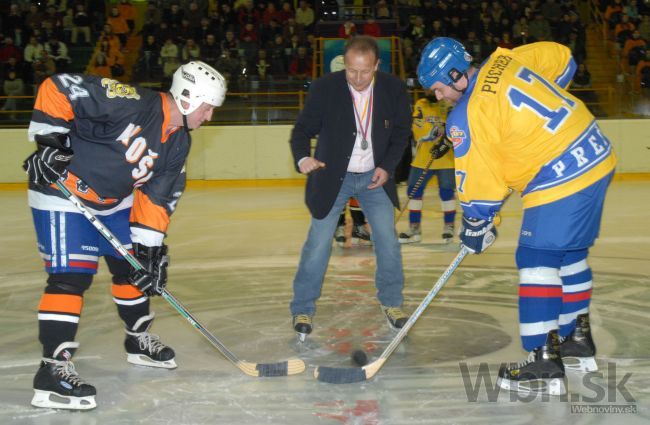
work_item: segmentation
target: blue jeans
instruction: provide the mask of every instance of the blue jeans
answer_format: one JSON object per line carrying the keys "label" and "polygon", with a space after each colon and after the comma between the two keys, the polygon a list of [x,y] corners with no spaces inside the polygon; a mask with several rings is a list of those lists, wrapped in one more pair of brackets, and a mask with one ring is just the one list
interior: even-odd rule
{"label": "blue jeans", "polygon": [[383,187],[370,190],[366,187],[371,184],[374,170],[364,173],[346,173],[341,189],[329,214],[324,219],[312,219],[307,239],[302,250],[300,262],[293,283],[294,296],[290,305],[291,315],[302,314],[314,315],[316,309],[315,302],[320,297],[322,285],[331,254],[332,240],[340,213],[350,197],[357,198],[371,226],[373,245],[376,261],[375,285],[377,289],[377,296],[382,306],[399,307],[403,303],[402,290],[404,281],[400,248],[396,236],[394,224],[394,208]]}

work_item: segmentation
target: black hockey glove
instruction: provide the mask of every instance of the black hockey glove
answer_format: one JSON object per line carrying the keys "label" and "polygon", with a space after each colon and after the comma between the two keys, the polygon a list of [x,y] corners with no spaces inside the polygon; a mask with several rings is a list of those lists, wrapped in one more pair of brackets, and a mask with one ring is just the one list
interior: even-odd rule
{"label": "black hockey glove", "polygon": [[488,248],[495,240],[497,236],[497,231],[493,221],[473,218],[464,216],[462,222],[462,226],[460,234],[460,238],[463,245],[473,254],[479,254]]}
{"label": "black hockey glove", "polygon": [[129,282],[139,288],[145,295],[150,296],[161,295],[167,283],[167,267],[169,263],[169,258],[166,245],[149,247],[137,243],[133,243],[134,257],[141,263],[144,268],[143,270],[136,270],[132,267],[129,276]]}
{"label": "black hockey glove", "polygon": [[436,159],[440,159],[450,151],[453,147],[451,141],[444,136],[437,142],[433,145],[430,151],[433,158]]}
{"label": "black hockey glove", "polygon": [[56,182],[66,170],[73,156],[73,152],[70,148],[70,144],[68,136],[64,134],[53,133],[48,135],[36,135],[35,139],[37,143],[37,150],[24,161],[23,168],[28,174],[30,182],[37,184],[48,184]]}

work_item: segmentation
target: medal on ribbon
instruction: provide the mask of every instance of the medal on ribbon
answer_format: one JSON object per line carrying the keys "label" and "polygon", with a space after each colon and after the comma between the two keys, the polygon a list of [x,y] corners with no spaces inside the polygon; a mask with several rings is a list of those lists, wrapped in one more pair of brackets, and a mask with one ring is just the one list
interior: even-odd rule
{"label": "medal on ribbon", "polygon": [[[361,116],[359,115],[354,97],[351,92],[353,102],[353,106],[355,114],[356,119],[362,136],[361,144],[361,148],[365,151],[368,147],[368,133],[370,125],[370,119],[372,114],[373,100],[373,88],[371,88],[370,96],[366,100]],[[365,117],[365,126],[364,128],[363,121]]]}

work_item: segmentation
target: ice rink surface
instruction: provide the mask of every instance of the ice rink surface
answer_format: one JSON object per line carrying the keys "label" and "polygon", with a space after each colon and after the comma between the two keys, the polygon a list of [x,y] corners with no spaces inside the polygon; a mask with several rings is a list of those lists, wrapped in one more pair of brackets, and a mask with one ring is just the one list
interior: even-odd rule
{"label": "ice rink surface", "polygon": [[[498,240],[484,255],[467,257],[375,378],[361,383],[336,385],[319,382],[312,376],[316,366],[351,367],[350,352],[363,347],[372,362],[396,335],[388,327],[374,295],[372,247],[334,247],[314,324],[314,332],[304,344],[298,343],[291,328],[288,308],[292,280],[309,224],[302,186],[265,185],[230,187],[190,184],[173,217],[168,239],[171,260],[168,290],[211,332],[240,359],[264,364],[300,357],[308,367],[302,375],[253,379],[232,365],[180,315],[160,297],[152,302],[157,317],[152,330],[177,351],[177,370],[155,370],[129,365],[122,347],[124,332],[110,295],[110,281],[104,262],[86,297],[77,341],[81,344],[74,361],[82,378],[97,387],[97,408],[84,413],[31,408],[32,380],[40,358],[36,311],[45,280],[24,190],[2,190],[0,296],[0,424],[68,425],[121,424],[287,424],[546,424],[650,424],[650,226],[650,181],[615,181],[609,190],[601,233],[589,261],[595,275],[591,315],[600,372],[586,375],[569,374],[567,398],[525,398],[494,389],[499,363],[525,359],[518,337],[517,304],[518,280],[514,257],[522,204],[514,195],[505,206]],[[428,188],[424,202],[423,242],[402,247],[405,273],[405,310],[413,311],[457,253],[458,244],[440,244],[442,222],[436,187]],[[396,228],[402,232],[407,226],[406,213]],[[633,413],[608,413],[619,408]]]}

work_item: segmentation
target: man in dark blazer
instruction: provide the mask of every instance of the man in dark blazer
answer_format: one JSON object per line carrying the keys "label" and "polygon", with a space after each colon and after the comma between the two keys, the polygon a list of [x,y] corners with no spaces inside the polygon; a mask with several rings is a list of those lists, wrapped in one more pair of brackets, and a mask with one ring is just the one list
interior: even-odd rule
{"label": "man in dark blazer", "polygon": [[[401,310],[403,281],[402,258],[394,227],[394,208],[400,208],[393,174],[409,140],[411,123],[410,104],[404,83],[395,76],[378,71],[379,55],[377,43],[372,37],[360,36],[348,40],[344,52],[345,70],[331,73],[315,81],[311,86],[304,109],[299,116],[292,132],[290,143],[297,171],[308,175],[305,198],[312,217],[310,230],[302,251],[300,262],[293,284],[294,295],[290,306],[294,328],[302,341],[311,331],[316,301],[319,297],[331,252],[331,242],[339,215],[350,197],[357,198],[370,223],[377,265],[375,279],[378,298],[390,325],[394,328],[401,328],[409,317]],[[312,158],[310,140],[317,135],[318,142]]]}

